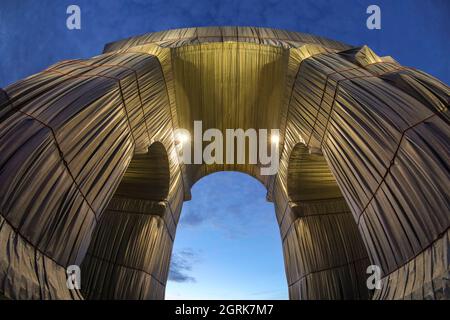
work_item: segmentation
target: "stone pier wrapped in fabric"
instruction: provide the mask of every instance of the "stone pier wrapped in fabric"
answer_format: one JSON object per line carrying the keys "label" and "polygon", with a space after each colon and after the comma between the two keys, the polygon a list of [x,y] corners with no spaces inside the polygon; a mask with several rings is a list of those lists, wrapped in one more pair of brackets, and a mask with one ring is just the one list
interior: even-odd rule
{"label": "stone pier wrapped in fabric", "polygon": [[[307,34],[264,28],[240,27],[201,27],[155,32],[107,44],[102,54],[88,59],[63,61],[0,90],[0,295],[9,299],[163,299],[173,244],[183,202],[190,199],[190,189],[197,180],[213,172],[230,170],[244,172],[261,181],[267,187],[267,199],[274,203],[281,234],[290,299],[450,299],[449,271],[450,253],[449,86],[419,70],[401,65],[391,56],[380,57],[367,46],[358,47]],[[174,131],[181,127],[191,132],[195,120],[202,121],[203,128],[279,129],[279,169],[275,175],[260,175],[261,164],[185,164],[180,161]],[[67,266],[81,266],[81,290],[70,290],[67,285]],[[381,288],[368,290],[366,269],[373,264],[381,269]]]}

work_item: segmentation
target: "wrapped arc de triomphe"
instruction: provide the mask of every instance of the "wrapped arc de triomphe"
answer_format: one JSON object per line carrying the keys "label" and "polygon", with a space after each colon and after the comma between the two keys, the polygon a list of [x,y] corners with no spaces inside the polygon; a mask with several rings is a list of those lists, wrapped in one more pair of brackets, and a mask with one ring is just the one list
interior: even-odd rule
{"label": "wrapped arc de triomphe", "polygon": [[[290,299],[445,299],[450,297],[449,270],[450,181],[449,166],[449,87],[426,73],[399,64],[392,57],[379,57],[367,47],[355,47],[312,35],[264,28],[236,27],[182,28],[147,34],[108,44],[103,54],[89,59],[64,61],[0,90],[0,296],[14,299],[87,299],[91,298],[138,299],[163,299],[175,233],[183,202],[190,199],[190,188],[196,181],[213,172],[231,170],[247,173],[262,182],[267,188],[267,199],[273,203],[280,228]],[[192,129],[194,120],[201,120],[204,128],[280,129],[280,166],[276,175],[260,176],[260,164],[182,164],[178,160],[174,128]],[[66,268],[70,265],[81,265],[82,291],[69,290],[66,285]],[[369,293],[366,284],[368,265],[381,267],[381,288]]]}

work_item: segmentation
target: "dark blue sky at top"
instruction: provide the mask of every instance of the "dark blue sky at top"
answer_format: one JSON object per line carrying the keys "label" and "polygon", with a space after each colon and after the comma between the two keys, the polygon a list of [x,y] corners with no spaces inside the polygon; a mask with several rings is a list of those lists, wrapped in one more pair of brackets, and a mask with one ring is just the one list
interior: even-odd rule
{"label": "dark blue sky at top", "polygon": [[[182,27],[232,25],[271,27],[316,34],[355,45],[369,45],[379,56],[390,55],[404,65],[417,67],[450,84],[449,55],[449,34],[450,0],[238,0],[224,1],[210,0],[164,1],[124,0],[0,0],[0,88],[43,69],[51,64],[64,59],[85,58],[100,54],[106,43],[142,33]],[[192,191],[193,200],[185,203],[176,238],[170,278],[166,294],[167,298],[210,298],[285,299],[287,294],[280,239],[275,220],[273,205],[264,201],[265,189],[255,180],[240,173],[218,173],[198,181]],[[71,3],[81,6],[82,30],[68,30],[66,26],[66,9]],[[366,26],[366,9],[371,3],[381,7],[382,30],[368,30]]]}
{"label": "dark blue sky at top", "polygon": [[[449,34],[450,0],[267,0],[234,0],[228,1],[206,0],[159,0],[155,1],[135,0],[0,0],[0,87],[41,70],[49,65],[62,59],[85,58],[101,53],[105,43],[142,33],[180,27],[222,25],[265,26],[312,33],[357,45],[368,44],[378,55],[391,55],[405,65],[417,67],[449,83]],[[82,12],[82,30],[69,31],[66,27],[66,7],[71,4],[80,5]],[[371,4],[380,5],[382,13],[382,30],[368,30],[365,24],[367,16],[366,7]]]}

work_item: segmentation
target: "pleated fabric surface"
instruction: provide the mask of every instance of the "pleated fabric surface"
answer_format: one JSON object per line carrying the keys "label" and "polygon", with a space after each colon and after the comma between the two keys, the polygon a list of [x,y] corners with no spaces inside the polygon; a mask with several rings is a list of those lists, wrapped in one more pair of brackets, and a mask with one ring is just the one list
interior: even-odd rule
{"label": "pleated fabric surface", "polygon": [[[426,73],[399,65],[392,57],[379,57],[367,47],[357,48],[320,37],[275,29],[244,27],[210,27],[171,30],[134,37],[106,45],[104,54],[85,60],[63,61],[0,91],[0,292],[7,298],[47,299],[64,298],[163,298],[173,240],[183,201],[190,199],[190,188],[200,178],[215,171],[234,170],[248,173],[266,185],[269,200],[274,202],[282,240],[290,298],[295,299],[345,299],[368,298],[365,269],[372,263],[381,267],[383,288],[372,293],[375,299],[449,298],[449,166],[449,87]],[[238,165],[185,165],[178,162],[173,130],[179,128],[192,129],[193,120],[202,120],[206,128],[280,129],[280,165],[276,176],[261,176],[261,163]],[[83,293],[66,289],[65,268],[72,264],[82,264]],[[150,148],[160,142],[166,160],[162,166]]]}

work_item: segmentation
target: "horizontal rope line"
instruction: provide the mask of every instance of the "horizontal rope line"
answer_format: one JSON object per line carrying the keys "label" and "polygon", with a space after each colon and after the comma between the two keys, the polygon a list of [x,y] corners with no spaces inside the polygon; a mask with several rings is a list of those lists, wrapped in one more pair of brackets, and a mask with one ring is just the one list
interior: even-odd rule
{"label": "horizontal rope line", "polygon": [[[309,215],[301,216],[296,217],[291,223],[288,228],[285,235],[282,238],[282,242],[283,244],[288,235],[290,230],[291,230],[296,221],[300,219],[304,219],[310,217],[324,216],[341,215],[347,214],[351,215],[351,212],[349,208],[349,211],[335,212],[331,213],[313,214]],[[281,224],[280,227],[281,229]]]}
{"label": "horizontal rope line", "polygon": [[122,65],[112,64],[108,63],[102,64],[94,62],[93,64],[87,64],[85,60],[73,60],[76,64],[80,64],[86,66],[97,66],[97,67],[101,66],[116,67],[122,68],[133,72],[135,76],[137,87],[137,91],[140,102],[143,115],[144,119],[144,123],[146,127],[148,139],[151,141],[151,139],[148,126],[147,124],[146,117],[143,105],[143,101],[141,96],[141,92],[139,82],[137,71],[135,69]]}
{"label": "horizontal rope line", "polygon": [[141,272],[148,275],[159,283],[163,286],[165,287],[165,285],[162,281],[157,278],[152,274],[142,269],[118,263],[114,262],[110,260],[91,253],[92,252],[88,252],[87,251],[86,256],[88,255],[95,259],[97,259],[112,265],[115,266],[121,267],[132,270],[136,271]]}
{"label": "horizontal rope line", "polygon": [[360,214],[359,214],[357,223],[359,226],[360,220],[362,215],[365,214],[367,208],[371,202],[375,197],[376,194],[381,186],[385,181],[385,179],[389,173],[391,169],[391,168],[394,164],[402,143],[404,137],[406,132],[423,123],[433,117],[438,116],[435,114],[433,114],[413,125],[405,129],[402,133],[395,151],[388,167],[385,172],[384,177],[383,175],[382,179],[377,187],[373,193],[370,199]]}
{"label": "horizontal rope line", "polygon": [[76,181],[70,169],[62,151],[56,138],[56,135],[52,127],[47,124],[41,120],[31,115],[15,106],[14,105],[12,101],[10,101],[8,93],[5,91],[6,96],[8,100],[9,100],[11,104],[16,110],[18,112],[29,117],[34,120],[38,122],[42,125],[50,130],[52,134],[53,139],[58,150],[59,155],[63,164],[66,168],[73,181],[79,192],[82,196],[94,215],[95,220],[97,221],[97,218],[93,209],[91,205],[82,191],[80,187]]}
{"label": "horizontal rope line", "polygon": [[92,207],[90,203],[87,199],[85,195],[75,179],[74,176],[71,171],[67,162],[64,157],[64,155],[60,147],[55,134],[52,127],[51,127],[42,121],[25,112],[21,110],[17,110],[17,113],[18,112],[29,117],[34,120],[40,123],[51,131],[55,145],[56,145],[61,161],[66,168],[74,183],[79,192],[82,196],[94,215],[95,220],[98,222],[95,212]]}
{"label": "horizontal rope line", "polygon": [[396,272],[408,264],[412,261],[416,259],[419,255],[423,254],[426,250],[430,249],[436,242],[440,240],[441,236],[442,237],[449,231],[450,227],[449,225],[442,233],[441,233],[429,244],[419,252],[415,254],[412,258],[408,259],[406,262],[399,266],[395,269],[383,275],[383,278],[385,278]]}
{"label": "horizontal rope line", "polygon": [[[173,117],[171,111],[170,103],[169,94],[162,67],[159,60],[156,56],[147,53],[139,52],[121,52],[117,53],[111,53],[107,56],[118,55],[124,55],[128,53],[148,55],[149,56],[157,59],[159,64],[159,65],[165,86],[166,90],[166,94],[169,102],[169,109],[171,116],[172,128],[174,128]],[[91,66],[106,66],[121,67],[126,69],[131,70],[135,73],[137,83],[139,87],[137,73],[134,69],[124,66],[112,64],[97,64],[87,65],[85,62],[84,65]],[[144,122],[146,126],[149,139],[150,142],[151,140],[148,127],[146,122],[144,109],[143,108],[142,100],[140,94],[139,88],[138,86],[138,91],[141,102],[142,111],[144,116]],[[175,219],[173,216],[173,212],[170,203],[166,200],[167,203],[170,209],[171,216],[174,223],[176,225]],[[92,76],[88,74],[78,75],[78,77],[85,76]],[[182,173],[181,176],[184,189],[184,178]],[[183,172],[181,165],[180,165],[180,171]],[[120,79],[115,79],[119,81],[119,87],[120,85]],[[129,119],[127,113],[127,118],[129,123],[130,123]],[[80,60],[70,60],[76,62]],[[123,96],[122,97],[122,101],[124,101]],[[132,134],[131,128],[130,124],[130,130]],[[65,74],[62,71],[61,74]],[[77,77],[76,75],[71,77]],[[79,63],[82,64],[84,63]],[[124,104],[125,106],[125,101]]]}
{"label": "horizontal rope line", "polygon": [[[126,210],[127,211],[122,210],[107,208],[106,207],[105,211],[112,211],[116,213],[120,213],[138,215],[151,216],[160,218],[162,220],[165,227],[170,238],[171,238],[172,242],[174,242],[174,240],[165,220],[162,216],[155,214],[150,214],[141,212]],[[170,211],[170,207],[169,205],[169,209]]]}
{"label": "horizontal rope line", "polygon": [[[129,53],[146,55],[156,59],[160,69],[166,93],[166,97],[169,104],[168,106],[169,108],[170,119],[172,126],[172,131],[176,129],[175,125],[174,124],[174,116],[172,112],[172,104],[174,104],[176,108],[176,103],[175,101],[171,101],[170,96],[169,90],[167,84],[166,77],[160,59],[155,55],[149,53],[136,51],[124,51],[120,52],[116,52],[106,53],[110,55],[113,54],[123,55]],[[184,176],[185,172],[184,171],[184,166],[180,163],[178,163],[179,170],[180,170],[183,189],[183,194],[185,194],[185,186],[189,186],[185,183]],[[171,55],[169,53],[170,59],[172,59]],[[173,86],[174,90],[175,92],[175,86]]]}
{"label": "horizontal rope line", "polygon": [[[123,91],[121,83],[121,79],[109,76],[102,75],[96,74],[91,74],[85,73],[87,74],[77,75],[71,75],[72,78],[81,78],[85,77],[92,78],[96,77],[109,79],[117,82],[122,102],[130,132],[133,142],[134,146],[132,147],[136,148],[136,140],[134,136],[131,123],[126,105],[125,99],[124,98]],[[53,69],[51,70],[44,70],[43,72],[55,73],[63,75],[67,75],[67,74]]]}
{"label": "horizontal rope line", "polygon": [[[308,139],[307,148],[309,145],[313,132],[316,131],[315,128],[318,116],[320,111],[326,88],[327,88],[328,82],[330,76],[335,74],[339,74],[348,79],[344,74],[340,74],[340,72],[344,72],[356,69],[360,69],[367,70],[363,67],[357,66],[356,67],[344,69],[345,70],[338,70],[329,74],[327,74],[323,91],[322,92],[322,96],[312,129],[311,133]],[[291,102],[296,82],[300,73],[300,70],[303,62],[309,59],[319,55],[336,54],[340,54],[337,52],[322,52],[314,55],[302,60],[299,65],[295,78],[294,78],[292,87],[290,91],[290,97],[289,99],[284,128],[286,131],[288,121]],[[364,77],[374,77],[378,78],[382,75],[400,70],[407,70],[412,68],[401,66],[397,64],[390,62],[382,62],[377,62],[366,65],[365,67],[372,65],[381,64],[392,64],[398,68],[394,70],[387,71],[378,75],[368,75]],[[280,159],[283,155],[285,151],[285,143],[284,138],[281,149]],[[276,183],[276,179],[270,192],[273,194]],[[335,97],[333,99],[332,106],[334,103]],[[283,135],[284,137],[286,133],[284,131]],[[335,93],[336,96],[336,90]]]}
{"label": "horizontal rope line", "polygon": [[312,271],[302,276],[301,277],[290,284],[287,285],[290,287],[294,285],[298,282],[310,275],[327,271],[334,269],[342,268],[343,267],[353,265],[360,261],[369,260],[369,259],[366,255],[366,257],[359,258],[348,262],[344,264],[339,265]]}
{"label": "horizontal rope line", "polygon": [[21,239],[32,247],[33,250],[38,252],[46,258],[50,260],[58,266],[66,270],[66,267],[61,264],[54,259],[54,258],[50,256],[41,249],[34,244],[24,235],[23,235],[21,231],[14,227],[12,223],[10,222],[8,218],[1,214],[1,218],[3,218],[4,222],[1,226],[0,224],[0,231],[2,230],[3,226],[4,223],[8,224],[9,226],[13,231],[16,235],[20,236]]}

